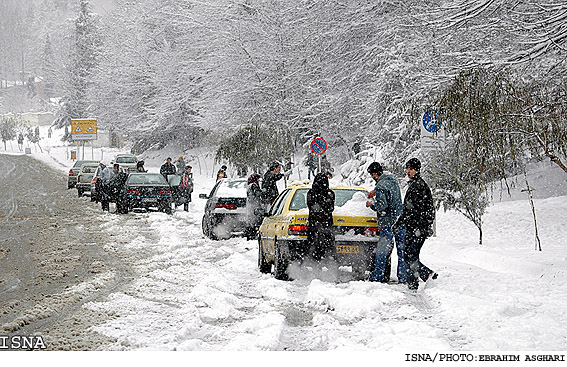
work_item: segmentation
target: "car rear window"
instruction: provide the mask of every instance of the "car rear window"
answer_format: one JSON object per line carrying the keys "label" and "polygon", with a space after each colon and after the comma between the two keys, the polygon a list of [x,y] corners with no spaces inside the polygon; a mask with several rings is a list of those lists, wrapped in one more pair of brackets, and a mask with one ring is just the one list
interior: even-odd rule
{"label": "car rear window", "polygon": [[97,168],[96,166],[83,166],[81,169],[82,173],[94,173]]}
{"label": "car rear window", "polygon": [[223,179],[220,183],[216,192],[215,196],[218,197],[245,198],[247,197],[247,180],[229,180]]}
{"label": "car rear window", "polygon": [[160,174],[133,174],[129,176],[128,180],[128,184],[167,184],[167,182],[164,177]]}
{"label": "car rear window", "polygon": [[[349,189],[332,189],[335,194],[335,208],[342,207],[354,198],[355,194],[357,194],[354,201],[359,202],[362,197],[364,202],[361,206],[365,207],[365,204],[367,192],[363,190]],[[307,208],[307,204],[306,195],[310,188],[305,188],[303,189],[298,189],[295,193],[291,202],[289,210],[294,211],[305,209]]]}
{"label": "car rear window", "polygon": [[115,164],[116,163],[137,163],[137,159],[134,157],[117,157]]}
{"label": "car rear window", "polygon": [[88,160],[79,160],[81,161],[76,161],[73,167],[76,168],[80,167],[81,166],[86,163],[96,163],[96,161]]}

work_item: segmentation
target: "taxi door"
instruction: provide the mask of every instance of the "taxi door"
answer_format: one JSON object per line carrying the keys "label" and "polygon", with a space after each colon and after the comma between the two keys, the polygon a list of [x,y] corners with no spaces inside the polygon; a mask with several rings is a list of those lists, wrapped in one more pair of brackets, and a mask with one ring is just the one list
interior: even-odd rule
{"label": "taxi door", "polygon": [[282,212],[286,204],[291,189],[287,189],[280,194],[276,199],[269,212],[269,216],[264,219],[262,226],[261,233],[263,249],[265,253],[269,254],[270,257],[275,258],[275,241],[277,236],[281,234],[281,228],[283,224]]}

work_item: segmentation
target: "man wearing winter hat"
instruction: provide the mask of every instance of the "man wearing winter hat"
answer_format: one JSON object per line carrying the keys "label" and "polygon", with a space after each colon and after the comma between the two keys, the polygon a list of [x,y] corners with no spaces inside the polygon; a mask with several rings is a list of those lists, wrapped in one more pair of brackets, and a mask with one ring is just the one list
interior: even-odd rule
{"label": "man wearing winter hat", "polygon": [[[377,221],[380,231],[376,254],[376,259],[375,268],[370,275],[370,281],[388,282],[389,278],[389,270],[387,270],[387,264],[393,249],[394,241],[394,235],[392,227],[401,213],[403,208],[400,189],[397,181],[392,175],[384,173],[381,165],[377,162],[373,162],[369,166],[367,170],[376,182],[375,189],[369,193],[368,198],[373,200],[366,201],[366,206],[377,212]],[[405,265],[402,259],[398,265],[398,278],[401,282],[405,280]],[[402,243],[398,243],[398,252],[401,253]]]}
{"label": "man wearing winter hat", "polygon": [[404,259],[408,265],[407,278],[408,287],[412,290],[417,290],[420,278],[424,281],[437,278],[437,274],[420,262],[419,255],[422,247],[426,238],[432,235],[432,227],[435,217],[435,209],[430,188],[420,175],[421,163],[417,158],[411,158],[406,164],[406,168],[407,174],[410,180],[404,199],[402,214],[394,226],[395,229],[403,225],[406,227],[406,233],[404,251]]}

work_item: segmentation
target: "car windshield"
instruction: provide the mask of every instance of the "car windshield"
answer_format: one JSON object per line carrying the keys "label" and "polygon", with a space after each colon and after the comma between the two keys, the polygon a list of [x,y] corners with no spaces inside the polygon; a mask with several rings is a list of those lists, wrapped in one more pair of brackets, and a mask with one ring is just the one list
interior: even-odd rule
{"label": "car windshield", "polygon": [[131,174],[128,179],[128,184],[167,184],[167,182],[163,176],[159,174]]}
{"label": "car windshield", "polygon": [[[351,189],[332,189],[335,194],[335,208],[343,207],[349,202],[349,206],[356,205],[360,200],[364,201],[361,206],[365,207],[365,203],[367,192],[363,190]],[[289,211],[295,211],[305,209],[307,208],[307,202],[306,198],[309,188],[297,189],[290,204]],[[356,204],[350,204],[349,201],[354,201]]]}
{"label": "car windshield", "polygon": [[229,180],[223,179],[220,184],[215,195],[217,197],[245,198],[247,197],[247,180]]}
{"label": "car windshield", "polygon": [[134,157],[117,157],[115,163],[137,163],[137,159]]}

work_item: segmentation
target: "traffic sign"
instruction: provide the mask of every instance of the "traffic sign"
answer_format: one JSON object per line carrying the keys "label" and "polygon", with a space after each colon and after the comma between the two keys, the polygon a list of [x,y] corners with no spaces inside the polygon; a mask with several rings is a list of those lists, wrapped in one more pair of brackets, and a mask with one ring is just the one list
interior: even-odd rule
{"label": "traffic sign", "polygon": [[423,115],[422,122],[423,126],[427,132],[434,133],[441,129],[441,124],[438,120],[437,113],[435,109],[430,109]]}
{"label": "traffic sign", "polygon": [[72,119],[71,122],[72,129],[71,130],[73,140],[97,140],[97,119]]}
{"label": "traffic sign", "polygon": [[327,143],[324,139],[320,137],[315,137],[312,141],[310,146],[313,153],[319,155],[324,154],[327,149]]}
{"label": "traffic sign", "polygon": [[421,137],[420,141],[422,150],[424,153],[435,151],[440,149],[444,149],[446,136],[446,132],[438,118],[437,113],[435,109],[430,109],[424,113],[421,122]]}

